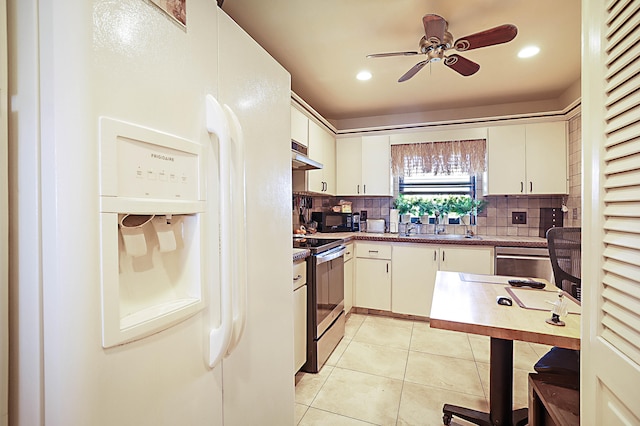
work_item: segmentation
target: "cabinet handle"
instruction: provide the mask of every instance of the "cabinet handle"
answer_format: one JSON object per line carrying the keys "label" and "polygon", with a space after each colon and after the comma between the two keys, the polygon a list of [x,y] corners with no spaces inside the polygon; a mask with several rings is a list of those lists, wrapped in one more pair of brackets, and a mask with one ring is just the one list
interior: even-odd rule
{"label": "cabinet handle", "polygon": [[437,259],[437,252],[438,251],[434,250],[433,260],[436,261]]}
{"label": "cabinet handle", "polygon": [[525,192],[524,191],[524,188],[522,180],[520,183],[521,183],[521,193]]}
{"label": "cabinet handle", "polygon": [[364,184],[363,187],[363,193],[366,194],[366,184]]}
{"label": "cabinet handle", "polygon": [[444,263],[445,259],[445,252],[443,249],[442,254],[442,260]]}
{"label": "cabinet handle", "polygon": [[377,255],[378,251],[379,250],[369,250],[369,253],[376,253]]}
{"label": "cabinet handle", "polygon": [[529,192],[531,193],[533,192],[532,181],[530,181],[530,188]]}
{"label": "cabinet handle", "polygon": [[293,281],[297,281],[301,279],[302,277],[299,273],[297,276],[293,278]]}
{"label": "cabinet handle", "polygon": [[346,251],[346,255],[350,255],[352,253],[348,251],[347,253]]}
{"label": "cabinet handle", "polygon": [[357,188],[357,193],[360,194],[360,186],[358,183]]}
{"label": "cabinet handle", "polygon": [[386,273],[389,273],[389,265],[387,262],[386,267]]}

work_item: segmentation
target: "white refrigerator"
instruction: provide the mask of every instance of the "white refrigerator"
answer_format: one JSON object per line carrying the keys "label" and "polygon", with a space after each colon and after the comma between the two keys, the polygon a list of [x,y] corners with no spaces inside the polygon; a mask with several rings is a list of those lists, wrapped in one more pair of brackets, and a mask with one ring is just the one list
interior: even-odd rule
{"label": "white refrigerator", "polygon": [[[9,248],[9,423],[13,425],[279,425],[294,424],[293,309],[290,226],[291,181],[290,162],[290,75],[210,0],[186,0],[186,27],[149,0],[9,0]],[[137,187],[151,177],[162,185],[188,181],[171,202]],[[226,333],[236,344],[229,346],[212,341],[227,316],[242,325]],[[181,165],[176,174],[148,166],[150,158]],[[215,99],[226,120],[216,132],[209,99]],[[128,213],[134,218],[149,215],[149,221],[124,233]],[[151,273],[158,259],[173,259],[168,271]],[[238,161],[239,139],[244,141],[244,178]],[[221,360],[211,361],[214,350],[223,351]],[[159,149],[141,161],[135,178],[135,163],[153,150]],[[236,209],[245,199],[246,209]],[[158,1],[168,5],[181,2]]]}

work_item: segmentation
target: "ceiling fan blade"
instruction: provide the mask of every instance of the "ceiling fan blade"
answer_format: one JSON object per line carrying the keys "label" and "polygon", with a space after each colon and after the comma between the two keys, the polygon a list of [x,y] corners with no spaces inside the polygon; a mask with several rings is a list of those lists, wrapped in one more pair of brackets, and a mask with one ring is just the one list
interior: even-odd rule
{"label": "ceiling fan blade", "polygon": [[448,27],[447,21],[442,17],[438,15],[434,14],[428,14],[423,16],[423,24],[426,36],[426,40],[433,44],[439,44],[443,43],[445,33]]}
{"label": "ceiling fan blade", "polygon": [[412,56],[420,54],[418,53],[420,52],[412,51],[407,51],[403,52],[394,52],[384,53],[370,54],[365,57],[370,58],[377,58],[385,57],[406,56]]}
{"label": "ceiling fan blade", "polygon": [[398,82],[403,82],[411,78],[419,71],[428,63],[429,63],[429,60],[425,60],[420,62],[415,65],[408,71],[402,76],[398,79]]}
{"label": "ceiling fan blade", "polygon": [[444,61],[445,65],[464,76],[469,76],[474,74],[480,69],[480,65],[468,59],[456,54],[453,54],[446,57]]}
{"label": "ceiling fan blade", "polygon": [[507,24],[496,27],[470,35],[461,38],[455,41],[454,48],[459,51],[465,51],[490,46],[505,43],[513,40],[516,36],[518,31],[516,26],[511,24]]}

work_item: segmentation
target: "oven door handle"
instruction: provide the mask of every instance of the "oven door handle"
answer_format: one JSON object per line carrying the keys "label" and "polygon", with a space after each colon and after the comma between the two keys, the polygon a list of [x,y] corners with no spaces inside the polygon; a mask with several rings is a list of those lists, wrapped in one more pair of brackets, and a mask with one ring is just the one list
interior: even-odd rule
{"label": "oven door handle", "polygon": [[316,255],[316,264],[318,265],[335,259],[343,256],[346,251],[346,247],[338,247],[338,248],[330,250],[326,252]]}

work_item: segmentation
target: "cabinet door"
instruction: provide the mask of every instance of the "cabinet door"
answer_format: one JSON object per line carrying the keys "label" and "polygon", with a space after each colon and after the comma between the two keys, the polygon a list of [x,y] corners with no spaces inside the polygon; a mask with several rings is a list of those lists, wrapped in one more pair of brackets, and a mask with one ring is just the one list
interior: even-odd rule
{"label": "cabinet door", "polygon": [[294,291],[294,345],[294,372],[298,371],[306,361],[307,328],[307,285],[304,285]]}
{"label": "cabinet door", "polygon": [[441,247],[440,252],[440,264],[439,269],[443,271],[450,271],[483,274],[493,274],[494,262],[493,248],[489,247],[455,247]]}
{"label": "cabinet door", "polygon": [[362,138],[362,192],[364,195],[377,196],[391,196],[392,192],[390,162],[390,149],[389,136],[366,136]]}
{"label": "cabinet door", "polygon": [[291,106],[291,139],[304,145],[308,147],[308,127],[309,119],[303,113],[293,106]]}
{"label": "cabinet door", "polygon": [[324,146],[325,142],[324,131],[319,125],[312,120],[309,120],[309,147],[308,156],[314,160],[323,164],[323,169],[307,171],[307,191],[320,193],[325,192],[324,169],[326,166],[326,161],[324,158],[325,150]]}
{"label": "cabinet door", "polygon": [[355,306],[365,308],[389,311],[391,308],[391,262],[386,260],[363,258],[356,258],[356,265]]}
{"label": "cabinet door", "polygon": [[526,134],[524,125],[515,125],[511,126],[492,127],[488,129],[487,150],[487,173],[485,181],[485,195],[501,195],[516,194],[520,195],[525,193],[526,172],[525,165],[525,140]]}
{"label": "cabinet door", "polygon": [[353,196],[362,195],[362,153],[361,149],[362,143],[362,138],[358,137],[339,139],[336,142],[336,167],[337,195]]}
{"label": "cabinet door", "polygon": [[526,191],[530,194],[568,194],[567,179],[567,131],[565,122],[552,122],[548,123],[531,124],[526,126],[526,164],[527,186]]}
{"label": "cabinet door", "polygon": [[322,129],[323,133],[323,144],[324,148],[323,159],[323,176],[325,183],[325,192],[329,195],[336,195],[336,142],[333,134],[326,130]]}
{"label": "cabinet door", "polygon": [[330,195],[335,195],[335,138],[331,133],[312,120],[309,120],[309,157],[323,164],[323,168],[319,170],[308,170],[308,190],[312,192],[323,193]]}
{"label": "cabinet door", "polygon": [[354,263],[355,263],[352,258],[344,263],[344,308],[345,314],[348,314],[351,310],[353,306],[353,295]]}
{"label": "cabinet door", "polygon": [[430,314],[433,292],[438,264],[439,251],[438,247],[419,244],[412,245],[394,245],[392,256],[392,311],[398,313],[428,317]]}

